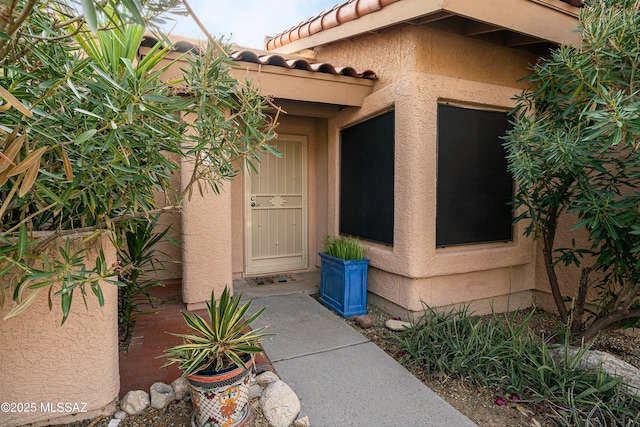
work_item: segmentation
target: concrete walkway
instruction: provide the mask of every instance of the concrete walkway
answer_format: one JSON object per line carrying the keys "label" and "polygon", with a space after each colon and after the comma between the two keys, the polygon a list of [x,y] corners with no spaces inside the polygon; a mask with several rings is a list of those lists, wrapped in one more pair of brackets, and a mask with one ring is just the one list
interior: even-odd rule
{"label": "concrete walkway", "polygon": [[253,313],[262,307],[269,307],[254,325],[259,326],[270,325],[268,331],[276,335],[262,345],[278,375],[298,394],[303,412],[309,416],[312,427],[377,427],[416,426],[423,427],[450,426],[454,427],[475,426],[473,422],[452,407],[417,379],[392,358],[349,325],[341,318],[304,293],[286,295],[255,297],[251,307]]}

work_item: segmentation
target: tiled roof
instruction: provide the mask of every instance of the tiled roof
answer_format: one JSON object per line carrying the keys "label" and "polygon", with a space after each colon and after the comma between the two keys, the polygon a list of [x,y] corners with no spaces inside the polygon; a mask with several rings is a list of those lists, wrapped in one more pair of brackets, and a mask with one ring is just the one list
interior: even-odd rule
{"label": "tiled roof", "polygon": [[[304,58],[288,58],[282,55],[277,54],[265,53],[259,51],[247,49],[239,49],[231,52],[230,57],[236,62],[247,62],[262,65],[267,65],[291,69],[305,70],[312,72],[322,73],[375,80],[376,76],[375,72],[368,69],[360,72],[351,67],[338,67],[328,63],[319,63],[311,62]],[[197,53],[201,53],[201,48],[197,43],[187,40],[182,39],[177,41],[173,41],[174,51],[182,53],[192,50]],[[158,39],[150,35],[145,36],[140,46],[147,47],[151,47],[158,43]]]}
{"label": "tiled roof", "polygon": [[[266,50],[273,50],[298,40],[312,35],[338,26],[347,22],[355,20],[365,15],[376,12],[389,5],[402,0],[349,0],[335,6],[330,10],[319,14],[277,35],[266,40]],[[585,4],[583,0],[561,0],[561,1],[577,7],[581,7]]]}
{"label": "tiled roof", "polygon": [[370,13],[375,12],[390,4],[394,3],[401,0],[349,0],[346,2],[335,6],[330,10],[313,17],[306,21],[267,40],[266,45],[267,50],[272,50],[297,40],[334,27],[359,18]]}
{"label": "tiled roof", "polygon": [[297,69],[329,74],[372,79],[376,78],[375,72],[371,70],[367,70],[360,72],[351,67],[336,67],[328,63],[313,63],[303,58],[287,59],[283,56],[274,54],[258,54],[251,50],[236,51],[231,53],[231,58],[235,61],[256,63],[256,64],[277,66],[292,69]]}

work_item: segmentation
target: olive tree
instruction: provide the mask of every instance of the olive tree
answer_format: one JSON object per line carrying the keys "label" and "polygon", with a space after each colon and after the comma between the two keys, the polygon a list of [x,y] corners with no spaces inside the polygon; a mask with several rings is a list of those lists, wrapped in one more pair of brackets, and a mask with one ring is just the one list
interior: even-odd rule
{"label": "olive tree", "polygon": [[[638,149],[640,138],[640,0],[603,1],[591,1],[580,13],[578,29],[581,35],[581,46],[562,46],[536,65],[528,79],[533,88],[521,94],[514,112],[514,129],[506,138],[509,166],[518,186],[513,204],[522,213],[515,221],[529,221],[525,231],[541,241],[543,259],[551,290],[558,312],[575,336],[589,340],[604,330],[635,326],[640,318],[640,261],[638,255],[640,244],[640,161]],[[577,266],[580,272],[579,283],[562,284],[557,271],[558,265]],[[583,232],[587,239],[574,239],[570,247],[557,247],[557,233]],[[577,288],[576,294],[566,294],[563,289]],[[570,227],[563,229],[561,219],[570,222]]]}
{"label": "olive tree", "polygon": [[[247,82],[240,83],[230,75],[230,59],[222,46],[212,38],[207,48],[186,54],[182,78],[166,83],[159,76],[168,63],[167,48],[157,44],[143,58],[136,56],[145,30],[142,24],[157,16],[166,2],[111,1],[95,2],[8,0],[12,19],[5,19],[0,30],[0,116],[0,285],[0,306],[10,300],[12,307],[7,318],[23,312],[44,288],[49,292],[50,307],[54,296],[58,298],[65,322],[75,293],[94,293],[102,305],[101,282],[110,280],[118,266],[107,265],[101,250],[93,268],[86,268],[85,252],[74,250],[67,239],[73,233],[84,232],[88,241],[133,219],[149,218],[164,211],[176,210],[194,187],[203,191],[217,191],[221,181],[232,179],[237,172],[232,166],[237,159],[258,159],[261,152],[273,151],[267,144],[274,136],[274,121],[268,113],[269,101]],[[181,162],[195,162],[194,173],[183,190],[171,188],[171,177]],[[50,261],[45,254],[54,244],[62,260]],[[164,194],[169,207],[158,206],[155,194]],[[47,237],[37,237],[35,231],[47,231]],[[195,120],[180,120],[186,114]]]}

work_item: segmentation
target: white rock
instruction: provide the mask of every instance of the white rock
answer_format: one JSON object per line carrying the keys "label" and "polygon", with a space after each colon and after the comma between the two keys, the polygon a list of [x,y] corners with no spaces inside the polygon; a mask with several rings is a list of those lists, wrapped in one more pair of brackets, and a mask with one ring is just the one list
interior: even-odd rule
{"label": "white rock", "polygon": [[125,411],[121,410],[115,412],[114,417],[116,419],[122,420],[122,419],[126,418],[127,415]]}
{"label": "white rock", "polygon": [[255,378],[255,382],[261,386],[265,387],[269,384],[271,383],[279,380],[279,377],[274,373],[270,371],[266,371]]}
{"label": "white rock", "polygon": [[249,389],[249,400],[252,400],[261,397],[263,391],[263,387],[262,387],[258,384],[252,384]]}
{"label": "white rock", "polygon": [[398,332],[403,331],[411,327],[411,323],[393,319],[390,319],[385,322],[385,327],[390,330]]}
{"label": "white rock", "polygon": [[[596,368],[601,365],[603,371],[612,376],[621,377],[629,387],[625,387],[628,393],[633,395],[640,396],[640,370],[632,365],[619,359],[608,353],[597,350],[587,350],[577,365],[583,369]],[[551,355],[557,360],[563,360],[565,352],[564,347],[561,346],[550,349]],[[567,351],[568,357],[574,358],[580,349],[574,346],[568,346]]]}
{"label": "white rock", "polygon": [[294,426],[297,427],[310,427],[310,422],[308,416],[307,416],[301,412],[300,412],[294,422]]}
{"label": "white rock", "polygon": [[150,402],[149,394],[145,391],[141,390],[132,390],[125,395],[120,402],[120,408],[124,411],[129,415],[137,415],[143,411],[149,406]]}
{"label": "white rock", "polygon": [[298,397],[290,387],[282,381],[278,380],[269,384],[264,391],[260,399],[260,403],[265,417],[273,427],[288,427],[296,418],[300,410],[300,403]]}
{"label": "white rock", "polygon": [[186,395],[190,392],[190,388],[187,378],[181,377],[172,382],[171,385],[175,395],[175,399],[178,400],[183,399],[185,395]]}
{"label": "white rock", "polygon": [[156,382],[151,386],[150,390],[151,402],[151,406],[157,409],[162,409],[164,408],[175,399],[175,394],[172,387],[170,385],[160,382]]}

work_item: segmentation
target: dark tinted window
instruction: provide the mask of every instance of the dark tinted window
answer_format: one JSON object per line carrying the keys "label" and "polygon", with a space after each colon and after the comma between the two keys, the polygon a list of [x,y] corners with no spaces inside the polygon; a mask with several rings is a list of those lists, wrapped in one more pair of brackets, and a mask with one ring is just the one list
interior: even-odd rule
{"label": "dark tinted window", "polygon": [[436,242],[437,247],[464,244],[503,241],[512,241],[512,211],[509,203],[513,193],[513,181],[507,169],[506,155],[501,138],[510,127],[507,114],[503,112],[477,110],[441,104],[438,107],[438,148]]}
{"label": "dark tinted window", "polygon": [[393,245],[394,207],[394,111],[386,113],[341,131],[340,142],[340,233],[357,236],[361,238]]}

